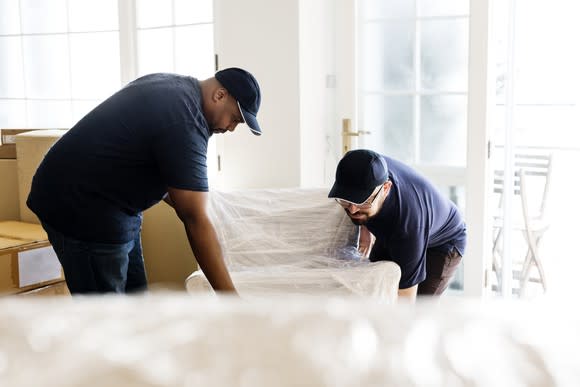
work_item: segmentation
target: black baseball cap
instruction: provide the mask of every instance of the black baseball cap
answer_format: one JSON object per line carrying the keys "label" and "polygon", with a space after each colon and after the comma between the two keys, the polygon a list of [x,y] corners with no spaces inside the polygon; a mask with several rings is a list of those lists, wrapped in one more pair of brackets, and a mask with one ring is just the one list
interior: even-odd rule
{"label": "black baseball cap", "polygon": [[388,169],[386,160],[382,155],[370,150],[361,149],[347,152],[340,161],[337,167],[336,172],[335,182],[328,195],[329,198],[335,198],[342,199],[357,204],[361,204],[371,196],[376,187],[384,183],[388,180]]}
{"label": "black baseball cap", "polygon": [[261,101],[261,92],[257,81],[254,76],[245,70],[238,68],[227,68],[216,73],[215,77],[228,92],[236,99],[239,104],[244,120],[255,135],[261,135],[261,129],[257,120],[257,115]]}

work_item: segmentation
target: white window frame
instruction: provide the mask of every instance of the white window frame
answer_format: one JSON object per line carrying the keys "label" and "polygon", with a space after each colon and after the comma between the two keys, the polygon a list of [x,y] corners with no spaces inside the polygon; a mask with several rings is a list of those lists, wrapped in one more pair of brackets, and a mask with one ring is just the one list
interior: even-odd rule
{"label": "white window frame", "polygon": [[138,59],[137,44],[137,19],[136,0],[118,0],[119,27],[119,36],[121,79],[121,84],[126,84],[137,77],[138,70],[137,63]]}

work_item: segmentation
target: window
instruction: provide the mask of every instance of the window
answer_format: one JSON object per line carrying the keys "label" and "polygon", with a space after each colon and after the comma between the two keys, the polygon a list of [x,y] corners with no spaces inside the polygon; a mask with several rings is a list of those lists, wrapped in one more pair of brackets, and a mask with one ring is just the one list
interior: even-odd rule
{"label": "window", "polygon": [[411,164],[466,167],[468,39],[469,35],[469,1],[392,0],[388,1],[366,0],[360,2],[359,39],[359,67],[358,81],[359,128],[371,133],[361,139],[364,146],[389,155]]}
{"label": "window", "polygon": [[142,75],[154,72],[175,72],[185,74],[189,74],[201,79],[212,76],[214,72],[213,21],[213,0],[198,0],[194,1],[186,0],[137,0],[138,75]]}
{"label": "window", "polygon": [[0,127],[68,127],[109,94],[118,88],[120,83],[119,58],[119,34],[116,0],[96,0],[74,1],[57,0],[49,2],[38,0],[0,0],[0,53],[3,63],[0,73]]}
{"label": "window", "polygon": [[[69,128],[101,101],[119,89],[123,84],[139,75],[157,71],[185,73],[201,78],[213,75],[213,2],[209,0],[50,0],[0,0],[0,55],[2,62],[0,69],[0,128]],[[137,47],[134,53],[125,47]],[[129,11],[119,13],[121,6]],[[134,33],[124,34],[128,30]],[[130,74],[122,78],[122,74]]]}

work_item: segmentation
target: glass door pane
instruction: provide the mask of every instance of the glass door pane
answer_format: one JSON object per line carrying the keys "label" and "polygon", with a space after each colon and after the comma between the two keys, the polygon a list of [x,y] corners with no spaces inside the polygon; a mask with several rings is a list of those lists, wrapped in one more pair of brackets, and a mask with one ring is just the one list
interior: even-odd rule
{"label": "glass door pane", "polygon": [[[360,1],[360,32],[358,72],[358,118],[359,147],[373,150],[403,161],[421,172],[464,211],[465,207],[465,182],[467,135],[467,92],[469,21],[468,2],[381,1]],[[453,287],[463,289],[462,270],[459,270]]]}
{"label": "glass door pane", "polygon": [[361,71],[364,76],[360,79],[362,87],[366,90],[413,90],[415,86],[414,63],[414,41],[415,23],[411,21],[400,21],[388,23],[380,22],[369,22],[362,25],[361,47],[362,57],[360,61]]}
{"label": "glass door pane", "polygon": [[468,66],[468,49],[469,27],[467,18],[456,19],[426,20],[421,22],[421,51],[420,70],[421,88],[425,90],[467,92]]}
{"label": "glass door pane", "polygon": [[465,167],[466,163],[467,119],[467,96],[461,95],[436,95],[434,96],[426,96],[421,98],[420,152],[419,163],[424,164]]}
{"label": "glass door pane", "polygon": [[[495,145],[493,155],[496,192],[496,210],[494,218],[493,250],[490,254],[494,267],[491,284],[498,295],[528,298],[546,293],[559,296],[568,295],[580,262],[569,253],[576,250],[576,216],[570,214],[580,214],[580,206],[574,195],[580,187],[577,179],[570,179],[580,161],[580,96],[580,80],[577,69],[580,64],[580,54],[572,48],[580,31],[575,15],[580,11],[580,6],[576,2],[536,0],[518,3],[510,9],[512,2],[496,3],[496,26],[497,79],[495,119]],[[542,20],[543,29],[537,28],[537,20]]]}
{"label": "glass door pane", "polygon": [[364,130],[371,132],[361,137],[360,144],[362,148],[372,149],[380,153],[385,154],[408,163],[412,163],[414,159],[414,142],[413,129],[414,125],[413,106],[413,96],[386,96],[369,94],[364,97],[364,102],[362,108],[362,113],[364,117]]}

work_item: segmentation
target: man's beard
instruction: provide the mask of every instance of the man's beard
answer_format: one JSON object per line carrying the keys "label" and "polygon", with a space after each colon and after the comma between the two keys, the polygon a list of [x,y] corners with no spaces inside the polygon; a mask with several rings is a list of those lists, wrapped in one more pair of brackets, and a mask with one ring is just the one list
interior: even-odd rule
{"label": "man's beard", "polygon": [[359,219],[355,219],[351,217],[348,211],[348,209],[345,209],[345,211],[349,217],[349,218],[353,224],[358,225],[358,226],[367,224],[367,223],[371,217],[365,214],[365,217]]}
{"label": "man's beard", "polygon": [[368,219],[356,219],[350,218],[351,222],[355,225],[359,226],[364,225],[367,223]]}

